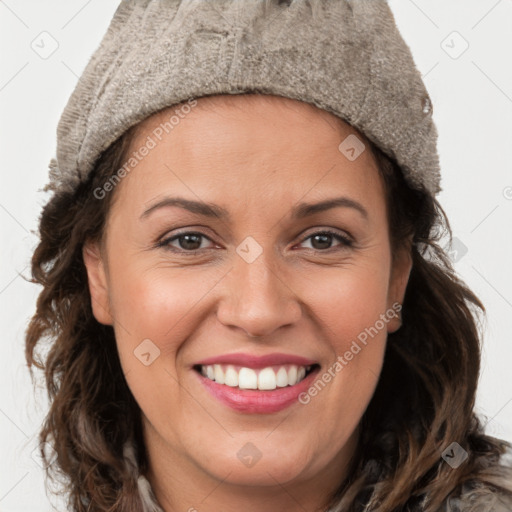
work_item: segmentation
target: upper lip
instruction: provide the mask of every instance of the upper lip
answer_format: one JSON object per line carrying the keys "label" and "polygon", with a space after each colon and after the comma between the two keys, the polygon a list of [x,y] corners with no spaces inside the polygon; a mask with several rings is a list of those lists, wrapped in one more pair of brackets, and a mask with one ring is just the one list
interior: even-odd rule
{"label": "upper lip", "polygon": [[257,369],[275,365],[286,364],[292,364],[300,366],[307,366],[315,364],[319,364],[316,361],[296,355],[281,353],[273,353],[260,356],[242,353],[232,353],[212,357],[199,361],[195,365],[231,364]]}

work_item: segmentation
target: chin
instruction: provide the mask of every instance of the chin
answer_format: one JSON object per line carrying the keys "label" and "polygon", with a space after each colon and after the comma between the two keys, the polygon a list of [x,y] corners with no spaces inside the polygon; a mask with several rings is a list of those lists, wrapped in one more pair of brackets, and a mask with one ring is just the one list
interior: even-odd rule
{"label": "chin", "polygon": [[251,467],[246,466],[238,460],[229,459],[218,465],[204,469],[217,479],[233,485],[248,486],[271,486],[282,485],[299,478],[305,477],[304,472],[307,468],[301,466],[297,460],[293,459],[288,459],[284,462],[283,458],[273,457],[269,459],[263,456],[258,462]]}

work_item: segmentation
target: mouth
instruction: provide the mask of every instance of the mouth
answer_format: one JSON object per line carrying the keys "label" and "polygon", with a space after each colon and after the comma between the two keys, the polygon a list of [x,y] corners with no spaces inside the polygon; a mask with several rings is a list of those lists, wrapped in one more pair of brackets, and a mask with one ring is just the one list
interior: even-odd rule
{"label": "mouth", "polygon": [[289,364],[276,365],[257,369],[229,364],[195,365],[193,369],[203,387],[208,394],[224,405],[239,413],[250,414],[266,414],[280,411],[294,404],[302,404],[300,397],[313,383],[320,370],[320,365],[316,363],[311,365],[304,366]]}
{"label": "mouth", "polygon": [[252,368],[239,365],[227,364],[193,365],[193,369],[204,377],[218,384],[242,390],[248,390],[271,391],[281,388],[295,386],[321,367],[316,363],[311,365],[282,364],[278,365],[273,365],[262,368]]}

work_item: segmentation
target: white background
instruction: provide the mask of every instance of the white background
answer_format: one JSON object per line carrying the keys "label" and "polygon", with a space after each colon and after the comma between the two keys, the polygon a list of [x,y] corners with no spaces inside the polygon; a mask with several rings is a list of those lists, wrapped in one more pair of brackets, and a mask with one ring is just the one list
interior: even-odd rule
{"label": "white background", "polygon": [[[390,3],[403,36],[411,48],[434,104],[434,118],[438,128],[443,190],[439,197],[451,223],[455,236],[467,251],[456,263],[456,270],[483,301],[488,311],[477,410],[487,417],[487,433],[512,441],[512,116],[512,0],[392,0]],[[87,61],[100,42],[118,4],[117,0],[7,0],[0,3],[0,35],[2,47],[0,70],[0,130],[1,156],[0,218],[1,240],[0,281],[0,309],[3,335],[0,350],[0,512],[40,512],[53,510],[45,492],[43,472],[31,456],[47,403],[43,391],[34,392],[24,360],[24,330],[33,312],[39,288],[25,281],[20,275],[29,277],[29,258],[36,244],[37,219],[47,196],[39,191],[47,182],[48,163],[55,153],[57,123],[64,107]],[[51,49],[51,37],[40,33],[47,31],[59,47],[45,60],[32,49],[45,38],[45,50]]]}

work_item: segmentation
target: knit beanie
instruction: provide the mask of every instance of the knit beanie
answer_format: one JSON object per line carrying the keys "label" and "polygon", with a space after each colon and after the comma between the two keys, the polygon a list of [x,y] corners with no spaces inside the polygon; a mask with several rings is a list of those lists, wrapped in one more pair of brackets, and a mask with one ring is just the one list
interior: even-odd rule
{"label": "knit beanie", "polygon": [[[73,193],[79,185],[88,179],[100,154],[129,128],[162,109],[206,95],[256,93],[282,96],[306,102],[332,113],[349,123],[397,163],[410,187],[435,195],[441,190],[437,144],[437,131],[432,118],[432,104],[409,48],[400,35],[386,0],[123,0],[118,7],[107,31],[83,72],[65,108],[58,125],[56,158],[50,160],[49,182],[44,189]],[[353,137],[340,142],[339,151],[352,160],[365,145]]]}

